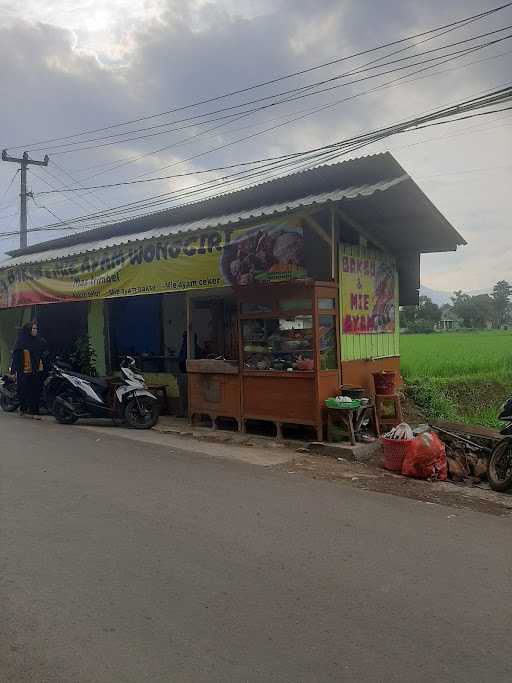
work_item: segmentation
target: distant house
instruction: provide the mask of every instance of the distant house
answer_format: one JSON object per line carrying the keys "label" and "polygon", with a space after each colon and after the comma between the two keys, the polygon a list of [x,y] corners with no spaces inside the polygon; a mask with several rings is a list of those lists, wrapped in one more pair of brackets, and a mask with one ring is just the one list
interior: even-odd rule
{"label": "distant house", "polygon": [[455,313],[451,307],[443,307],[441,319],[435,326],[436,331],[451,331],[460,329],[462,326],[463,320]]}

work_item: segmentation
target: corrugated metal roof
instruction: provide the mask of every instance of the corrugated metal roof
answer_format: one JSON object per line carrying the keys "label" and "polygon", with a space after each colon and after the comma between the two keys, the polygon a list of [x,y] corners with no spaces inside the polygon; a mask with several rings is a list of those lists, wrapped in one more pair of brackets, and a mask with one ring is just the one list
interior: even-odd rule
{"label": "corrugated metal roof", "polygon": [[70,235],[9,252],[11,258],[0,263],[0,269],[20,265],[56,259],[140,240],[214,228],[218,226],[248,222],[330,202],[335,202],[380,242],[396,252],[412,251],[418,253],[454,250],[466,242],[415,183],[391,154],[387,152],[314,168],[262,183],[244,190],[236,191],[205,200]]}
{"label": "corrugated metal roof", "polygon": [[261,206],[255,209],[208,218],[195,221],[159,227],[127,235],[85,242],[18,256],[0,262],[0,269],[10,267],[55,260],[137,241],[171,236],[177,234],[201,231],[231,224],[245,222],[251,219],[259,219],[273,217],[312,206],[370,196],[377,192],[383,192],[409,179],[408,174],[403,174],[396,178],[369,185],[355,186],[303,197],[299,199]]}

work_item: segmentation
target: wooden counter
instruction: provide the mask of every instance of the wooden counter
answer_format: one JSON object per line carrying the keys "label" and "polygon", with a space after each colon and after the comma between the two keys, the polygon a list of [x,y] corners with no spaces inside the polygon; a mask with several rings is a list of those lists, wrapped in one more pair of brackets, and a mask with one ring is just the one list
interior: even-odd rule
{"label": "wooden counter", "polygon": [[295,372],[249,371],[245,370],[242,377],[243,415],[244,420],[251,419],[270,421],[276,424],[278,437],[281,437],[281,424],[301,424],[317,427],[318,421],[318,403],[316,393],[316,376],[314,372]]}
{"label": "wooden counter", "polygon": [[235,419],[240,430],[241,426],[241,385],[238,365],[227,361],[215,360],[187,360],[189,408],[190,418],[192,422],[199,416],[206,415],[211,419],[213,428],[217,427],[216,420],[221,417]]}

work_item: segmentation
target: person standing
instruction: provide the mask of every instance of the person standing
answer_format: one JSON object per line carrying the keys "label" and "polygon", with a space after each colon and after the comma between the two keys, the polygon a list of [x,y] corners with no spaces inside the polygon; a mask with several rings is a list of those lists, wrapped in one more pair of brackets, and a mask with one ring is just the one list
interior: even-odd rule
{"label": "person standing", "polygon": [[43,363],[42,356],[44,348],[44,341],[38,334],[37,321],[32,321],[21,328],[13,353],[11,372],[16,373],[21,415],[38,416],[41,391],[42,387]]}

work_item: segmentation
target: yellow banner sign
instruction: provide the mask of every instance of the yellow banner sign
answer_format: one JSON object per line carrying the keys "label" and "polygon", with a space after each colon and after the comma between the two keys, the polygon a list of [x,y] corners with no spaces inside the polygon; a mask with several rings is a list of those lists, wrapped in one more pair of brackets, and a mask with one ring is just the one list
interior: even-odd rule
{"label": "yellow banner sign", "polygon": [[342,309],[342,334],[394,333],[396,316],[395,275],[395,264],[393,258],[381,252],[350,245],[343,245],[340,254],[341,305]]}
{"label": "yellow banner sign", "polygon": [[90,252],[59,260],[8,268],[0,271],[0,308],[6,308],[64,301],[97,299],[244,285],[253,283],[299,279],[306,276],[304,264],[304,245],[302,228],[274,222],[238,230],[230,227],[199,233],[134,242],[95,252]]}

